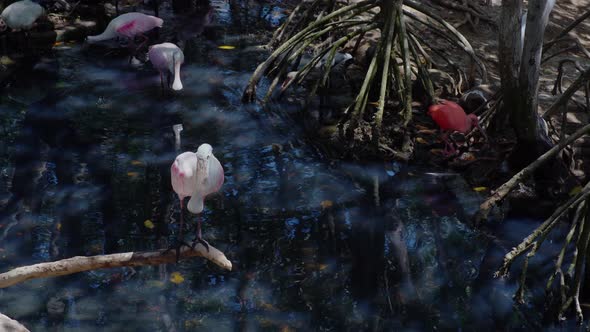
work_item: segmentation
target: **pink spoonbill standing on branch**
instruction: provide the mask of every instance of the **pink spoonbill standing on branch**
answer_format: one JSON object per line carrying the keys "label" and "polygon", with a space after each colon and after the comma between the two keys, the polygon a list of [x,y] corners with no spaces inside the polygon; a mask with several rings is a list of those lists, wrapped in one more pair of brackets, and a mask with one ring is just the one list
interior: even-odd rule
{"label": "pink spoonbill standing on branch", "polygon": [[182,50],[177,45],[170,43],[163,43],[150,46],[148,54],[149,59],[155,68],[159,70],[160,74],[162,88],[164,88],[164,81],[163,76],[165,72],[167,76],[167,85],[170,86],[171,76],[172,74],[174,77],[172,85],[172,89],[177,91],[182,89],[183,87],[180,76],[180,68],[184,61],[184,55]]}
{"label": "pink spoonbill standing on branch", "polygon": [[[181,210],[180,217],[180,227],[179,236],[182,242],[183,214],[183,201],[186,197],[190,197],[187,208],[190,212],[198,215],[204,210],[204,201],[207,196],[220,190],[224,181],[224,171],[218,159],[213,155],[211,145],[205,143],[200,145],[196,153],[190,152],[185,152],[177,156],[171,167],[171,181],[173,189],[179,197]],[[208,249],[208,243],[202,239],[200,215],[198,218],[198,225],[197,236],[195,240],[203,244]],[[177,257],[179,252],[177,248]]]}
{"label": "pink spoonbill standing on branch", "polygon": [[123,14],[111,20],[103,33],[95,36],[88,36],[86,40],[90,43],[93,43],[112,39],[117,37],[121,37],[129,39],[130,45],[134,45],[134,40],[136,36],[142,37],[144,39],[136,49],[137,52],[149,39],[144,33],[157,27],[161,28],[163,24],[163,20],[161,18],[137,12],[131,12],[129,13]]}

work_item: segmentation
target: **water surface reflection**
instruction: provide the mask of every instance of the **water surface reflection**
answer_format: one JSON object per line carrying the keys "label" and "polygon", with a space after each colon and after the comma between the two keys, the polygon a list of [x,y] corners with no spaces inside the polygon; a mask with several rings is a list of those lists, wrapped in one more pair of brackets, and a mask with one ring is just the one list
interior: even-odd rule
{"label": "water surface reflection", "polygon": [[[241,105],[240,93],[256,63],[256,57],[242,55],[239,51],[255,41],[241,28],[255,21],[258,26],[275,25],[282,7],[262,3],[248,9],[246,3],[214,1],[201,24],[182,31],[187,55],[183,71],[184,91],[176,94],[159,91],[159,75],[148,66],[131,67],[122,56],[101,54],[74,44],[61,47],[11,84],[2,97],[2,135],[0,190],[2,209],[0,224],[1,269],[67,257],[160,248],[169,245],[176,236],[179,205],[169,182],[169,167],[176,155],[172,125],[183,123],[182,150],[195,150],[203,141],[211,144],[227,175],[221,194],[207,201],[203,217],[204,238],[227,254],[236,269],[229,273],[198,259],[167,266],[100,270],[63,277],[30,281],[0,292],[0,311],[25,323],[31,330],[138,331],[171,330],[295,330],[424,329],[465,327],[525,327],[522,317],[512,311],[513,282],[492,281],[491,272],[500,260],[505,246],[511,247],[520,237],[501,240],[474,231],[463,222],[481,199],[456,175],[437,177],[425,174],[432,170],[408,169],[398,165],[341,163],[324,159],[287,115],[288,105],[277,105],[281,113],[266,113],[256,105]],[[239,47],[230,51],[216,48],[231,41]],[[184,279],[176,284],[169,279],[175,271]],[[173,15],[166,6],[162,15]],[[162,31],[163,39],[173,32]],[[194,223],[194,215],[185,216]]]}

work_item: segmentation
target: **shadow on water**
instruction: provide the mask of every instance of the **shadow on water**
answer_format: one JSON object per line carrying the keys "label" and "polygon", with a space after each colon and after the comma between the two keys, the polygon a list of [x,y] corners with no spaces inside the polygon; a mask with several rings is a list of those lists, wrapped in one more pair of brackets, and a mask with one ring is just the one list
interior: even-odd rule
{"label": "shadow on water", "polygon": [[[257,42],[248,27],[273,28],[286,14],[278,4],[265,2],[215,1],[193,18],[184,15],[179,21],[192,21],[183,29],[161,30],[160,38],[184,41],[186,60],[182,70],[185,89],[181,93],[160,92],[158,75],[149,65],[129,66],[124,55],[98,48],[87,49],[77,45],[62,45],[27,72],[20,73],[2,95],[2,140],[8,143],[1,150],[0,205],[0,266],[3,271],[15,266],[68,257],[160,248],[172,243],[178,231],[179,201],[171,190],[169,168],[176,155],[172,125],[183,123],[182,150],[194,151],[203,141],[211,144],[225,170],[226,180],[221,193],[207,200],[203,218],[204,238],[226,253],[236,268],[229,273],[198,259],[165,266],[98,270],[64,277],[34,280],[0,291],[0,311],[21,321],[32,330],[139,331],[168,330],[431,330],[437,328],[511,328],[536,327],[540,319],[525,308],[513,311],[511,295],[516,286],[512,280],[499,281],[490,277],[505,252],[533,227],[536,221],[511,220],[494,236],[472,230],[466,222],[482,199],[456,174],[428,174],[431,170],[413,169],[394,164],[352,164],[327,160],[312,147],[287,114],[292,106],[276,104],[278,112],[266,113],[256,105],[241,105],[240,94],[258,60],[258,55],[240,51]],[[541,259],[531,263],[533,274],[546,275],[550,263]],[[173,16],[167,2],[159,9],[165,19]],[[233,45],[235,50],[219,49],[218,45]],[[195,217],[187,213],[185,219],[194,225]]]}

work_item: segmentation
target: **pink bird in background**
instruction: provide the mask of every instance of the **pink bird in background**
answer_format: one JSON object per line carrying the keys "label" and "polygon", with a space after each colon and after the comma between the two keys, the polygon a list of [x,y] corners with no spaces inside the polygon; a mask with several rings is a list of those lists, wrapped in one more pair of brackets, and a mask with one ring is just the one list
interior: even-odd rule
{"label": "pink bird in background", "polygon": [[171,75],[174,76],[172,87],[173,90],[182,90],[183,87],[180,76],[180,68],[184,61],[184,54],[180,48],[176,45],[171,43],[163,43],[150,46],[148,54],[149,59],[155,68],[159,70],[160,74],[162,88],[164,88],[164,81],[163,76],[165,72],[167,76],[167,84],[170,88]]}
{"label": "pink bird in background", "polygon": [[163,24],[163,20],[157,17],[137,12],[131,12],[119,16],[110,21],[104,32],[102,34],[94,36],[88,36],[87,40],[89,43],[93,43],[112,39],[117,37],[121,37],[129,39],[131,44],[134,45],[134,39],[137,35],[144,39],[140,45],[135,49],[138,50],[150,39],[143,34],[157,27],[161,28]]}
{"label": "pink bird in background", "polygon": [[[179,238],[182,242],[183,214],[183,201],[186,197],[190,197],[187,208],[191,213],[200,214],[204,208],[204,201],[207,196],[220,190],[224,181],[224,171],[218,159],[213,155],[211,145],[205,143],[200,145],[196,153],[190,152],[185,152],[177,156],[171,167],[171,181],[173,189],[179,197],[181,210]],[[196,241],[200,242],[208,249],[208,243],[202,239],[201,230],[201,221],[199,217],[198,222],[198,228]],[[179,249],[177,249],[177,258],[179,254]]]}

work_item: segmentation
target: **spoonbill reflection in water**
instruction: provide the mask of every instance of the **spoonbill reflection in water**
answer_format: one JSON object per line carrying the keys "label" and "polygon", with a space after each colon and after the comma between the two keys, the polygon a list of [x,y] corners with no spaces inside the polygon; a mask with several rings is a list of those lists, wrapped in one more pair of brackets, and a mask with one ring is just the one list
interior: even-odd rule
{"label": "spoonbill reflection in water", "polygon": [[[180,226],[179,237],[182,242],[183,216],[183,200],[187,197],[191,197],[186,208],[192,213],[199,215],[204,210],[204,201],[207,196],[220,190],[224,181],[224,170],[217,158],[213,155],[211,145],[205,143],[200,145],[196,153],[190,152],[185,152],[177,156],[171,167],[171,181],[173,189],[179,197],[181,210],[180,215]],[[208,243],[202,239],[201,228],[201,219],[198,215],[198,223],[197,236],[193,242],[194,247],[196,241],[201,243],[209,250]],[[179,247],[176,254],[179,255]]]}

